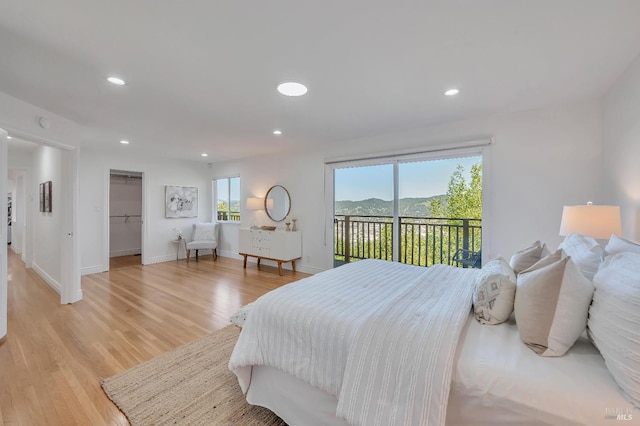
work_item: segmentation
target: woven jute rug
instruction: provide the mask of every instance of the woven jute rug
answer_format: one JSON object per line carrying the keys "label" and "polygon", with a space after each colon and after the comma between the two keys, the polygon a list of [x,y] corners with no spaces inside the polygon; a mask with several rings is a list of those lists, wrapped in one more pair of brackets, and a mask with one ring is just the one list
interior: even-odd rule
{"label": "woven jute rug", "polygon": [[189,343],[102,381],[102,386],[106,394],[126,416],[133,426],[154,425],[260,425],[287,426],[280,418],[265,408],[249,405],[242,394],[235,375],[228,370],[228,361],[240,331],[235,325],[231,325],[206,337]]}

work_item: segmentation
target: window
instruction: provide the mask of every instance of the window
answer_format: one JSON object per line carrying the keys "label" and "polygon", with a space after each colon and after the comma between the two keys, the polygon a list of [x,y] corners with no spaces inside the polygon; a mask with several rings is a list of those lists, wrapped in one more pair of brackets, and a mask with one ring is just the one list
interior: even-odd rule
{"label": "window", "polygon": [[214,193],[214,208],[216,215],[218,221],[223,221],[240,222],[240,177],[226,177],[222,178],[214,179],[213,183]]}

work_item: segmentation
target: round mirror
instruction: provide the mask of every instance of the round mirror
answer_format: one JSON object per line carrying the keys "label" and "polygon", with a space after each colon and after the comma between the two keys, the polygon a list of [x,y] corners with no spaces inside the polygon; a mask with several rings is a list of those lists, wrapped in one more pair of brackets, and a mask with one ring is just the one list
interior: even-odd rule
{"label": "round mirror", "polygon": [[290,196],[287,190],[282,185],[275,185],[268,190],[265,199],[265,210],[270,219],[276,222],[279,222],[284,220],[290,212],[291,204]]}

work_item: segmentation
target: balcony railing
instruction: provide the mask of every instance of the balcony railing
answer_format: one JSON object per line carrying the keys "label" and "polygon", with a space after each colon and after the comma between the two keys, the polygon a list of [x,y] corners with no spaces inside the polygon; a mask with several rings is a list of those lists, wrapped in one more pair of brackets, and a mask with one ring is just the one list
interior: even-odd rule
{"label": "balcony railing", "polygon": [[218,211],[217,214],[217,220],[220,221],[240,221],[240,212],[234,212]]}
{"label": "balcony railing", "polygon": [[375,259],[394,260],[393,251],[395,246],[399,253],[397,260],[403,263],[424,266],[439,264],[462,266],[451,259],[458,249],[477,251],[481,250],[482,219],[456,218],[430,218],[400,217],[395,225],[391,216],[372,216],[336,215],[334,221],[334,256],[336,264],[348,263],[355,260],[371,258]]}

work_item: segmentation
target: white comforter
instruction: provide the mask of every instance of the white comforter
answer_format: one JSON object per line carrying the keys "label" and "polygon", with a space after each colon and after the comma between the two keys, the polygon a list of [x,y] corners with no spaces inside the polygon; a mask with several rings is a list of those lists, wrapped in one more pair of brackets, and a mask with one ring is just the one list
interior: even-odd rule
{"label": "white comforter", "polygon": [[277,289],[263,296],[254,303],[231,357],[229,367],[238,377],[242,389],[245,393],[250,385],[251,365],[266,365],[278,368],[338,398],[338,415],[352,424],[382,425],[395,424],[420,425],[444,425],[454,354],[460,332],[470,310],[475,270],[438,266],[424,268],[383,261],[365,260],[334,269]]}

